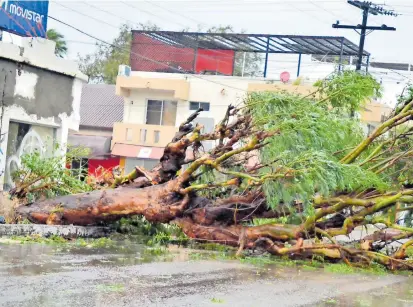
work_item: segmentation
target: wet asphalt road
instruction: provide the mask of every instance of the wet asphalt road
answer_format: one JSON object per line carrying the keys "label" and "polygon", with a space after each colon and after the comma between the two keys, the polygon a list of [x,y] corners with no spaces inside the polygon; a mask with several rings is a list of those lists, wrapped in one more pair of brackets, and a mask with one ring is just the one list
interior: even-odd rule
{"label": "wet asphalt road", "polygon": [[277,267],[263,267],[259,268],[233,261],[192,261],[188,259],[188,250],[182,250],[164,259],[155,258],[146,254],[144,247],[138,245],[124,249],[108,249],[66,248],[36,244],[16,245],[0,245],[0,306],[131,306],[329,306],[413,306],[413,283],[411,279],[403,276],[371,276],[330,274],[316,271],[301,271],[296,269]]}

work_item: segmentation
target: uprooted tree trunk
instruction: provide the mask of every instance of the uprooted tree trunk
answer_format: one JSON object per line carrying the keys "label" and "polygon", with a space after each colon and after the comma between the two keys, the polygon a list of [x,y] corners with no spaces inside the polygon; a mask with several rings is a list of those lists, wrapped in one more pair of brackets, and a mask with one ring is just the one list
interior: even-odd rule
{"label": "uprooted tree trunk", "polygon": [[[189,237],[202,241],[212,241],[245,249],[262,248],[275,255],[285,255],[297,258],[308,258],[318,254],[328,260],[369,263],[375,261],[392,269],[413,267],[407,259],[406,250],[413,242],[409,240],[389,256],[379,253],[380,248],[394,241],[413,237],[413,229],[402,227],[383,217],[370,218],[376,213],[385,212],[400,203],[413,203],[413,190],[408,189],[384,193],[366,191],[357,195],[351,193],[343,194],[329,198],[315,197],[312,201],[315,213],[304,218],[299,225],[279,224],[270,224],[258,226],[244,226],[255,217],[269,218],[289,215],[291,208],[280,204],[276,210],[268,209],[261,185],[266,181],[291,177],[291,169],[279,169],[261,176],[258,170],[269,165],[258,164],[245,171],[237,171],[227,165],[245,165],[250,155],[265,146],[268,139],[283,131],[257,131],[248,112],[241,113],[240,109],[229,107],[223,120],[212,133],[202,134],[200,126],[194,126],[190,123],[198,116],[199,110],[179,127],[179,132],[167,146],[158,166],[149,171],[138,168],[124,177],[116,178],[113,188],[41,201],[19,207],[17,213],[35,223],[58,224],[93,225],[113,221],[125,216],[142,215],[150,222],[176,223]],[[390,119],[384,123],[371,135],[342,159],[342,163],[352,163],[374,140],[413,116],[411,100]],[[358,226],[378,223],[385,224],[391,231],[381,230],[361,241],[359,247],[349,247],[337,242],[334,237],[338,235],[347,235]],[[199,195],[201,191],[243,186],[245,192],[213,200]],[[221,182],[197,183],[202,167],[224,174],[225,179]],[[216,141],[216,147],[208,153],[199,154],[203,141]],[[195,155],[192,161],[185,160],[190,147]],[[301,212],[302,204],[297,202],[294,209],[294,213]],[[185,170],[181,170],[184,164],[190,164]]]}

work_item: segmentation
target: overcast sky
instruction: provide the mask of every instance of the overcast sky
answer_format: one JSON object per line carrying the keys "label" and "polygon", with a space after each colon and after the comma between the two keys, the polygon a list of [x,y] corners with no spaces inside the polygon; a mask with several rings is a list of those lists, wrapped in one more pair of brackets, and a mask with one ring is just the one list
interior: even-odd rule
{"label": "overcast sky", "polygon": [[[244,30],[249,33],[312,35],[325,35],[344,36],[358,44],[359,36],[354,30],[334,29],[330,26],[339,19],[341,24],[360,24],[362,17],[362,11],[348,4],[346,0],[252,0],[248,1],[236,0],[171,0],[157,1],[153,0],[121,1],[66,1],[56,0],[49,3],[49,15],[59,19],[102,39],[110,41],[117,35],[119,26],[125,23],[151,22],[158,25],[164,30],[181,30],[185,28],[196,31],[199,25],[206,27],[222,25],[232,25],[236,31]],[[367,38],[365,49],[372,54],[373,60],[380,61],[405,62],[412,62],[413,44],[411,33],[413,29],[413,0],[378,0],[381,4],[385,3],[387,9],[393,9],[403,15],[396,17],[369,15],[369,25],[385,25],[397,27],[397,31],[377,31],[370,34]],[[94,50],[94,40],[49,18],[48,28],[54,28],[65,35],[69,48],[68,58],[76,59],[78,53],[85,54]]]}

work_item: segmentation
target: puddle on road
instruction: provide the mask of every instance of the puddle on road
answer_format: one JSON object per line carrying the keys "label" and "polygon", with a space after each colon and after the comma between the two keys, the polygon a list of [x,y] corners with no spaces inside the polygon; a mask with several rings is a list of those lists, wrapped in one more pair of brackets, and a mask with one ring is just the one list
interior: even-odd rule
{"label": "puddle on road", "polygon": [[[168,253],[161,253],[142,244],[122,241],[117,241],[113,246],[100,248],[84,247],[69,244],[65,245],[23,244],[0,244],[0,274],[18,276],[31,276],[76,270],[78,272],[94,267],[121,267],[153,262],[181,262],[190,260],[195,251],[188,249],[175,247],[168,249]],[[320,303],[312,306],[327,307],[335,306],[378,307],[402,307],[413,306],[413,278],[409,278],[404,282],[362,293],[358,293],[327,299]],[[337,284],[338,288],[346,284],[351,284],[356,280],[361,283],[366,276],[361,275],[357,277],[349,274],[347,282],[345,275],[324,274],[326,273],[315,274],[311,271],[305,271],[295,268],[269,265],[246,272],[240,271],[236,277],[228,273],[224,276],[216,275],[219,277],[203,282],[203,287],[209,282],[215,284],[220,282],[224,285],[239,280],[245,281],[264,280],[273,278],[309,280],[321,284]],[[95,291],[101,296],[113,296],[132,288],[136,291],[147,281],[143,276],[138,279],[132,282],[129,278],[126,284],[116,281],[109,281],[94,286]],[[149,278],[159,287],[163,287],[172,276],[160,276]],[[188,290],[188,284],[182,283],[173,287],[184,293]],[[76,297],[78,291],[76,287],[70,290],[65,290],[64,295]],[[74,294],[66,293],[68,291],[74,291]],[[45,302],[45,306],[53,306]],[[182,276],[182,281],[188,278]],[[188,281],[190,285],[193,281]]]}
{"label": "puddle on road", "polygon": [[184,261],[189,260],[189,253],[186,249],[172,248],[165,250],[154,249],[141,244],[120,241],[114,243],[113,246],[96,248],[90,247],[83,247],[70,244],[64,245],[28,244],[0,244],[0,271],[9,273],[13,275],[37,275],[69,270],[75,267],[112,266],[120,266],[135,265],[144,263],[166,261]]}
{"label": "puddle on road", "polygon": [[324,300],[323,302],[317,305],[317,307],[340,307],[344,306],[361,307],[409,307],[413,306],[413,279],[409,277],[406,281],[373,290],[366,293],[357,294],[351,294],[339,297]]}

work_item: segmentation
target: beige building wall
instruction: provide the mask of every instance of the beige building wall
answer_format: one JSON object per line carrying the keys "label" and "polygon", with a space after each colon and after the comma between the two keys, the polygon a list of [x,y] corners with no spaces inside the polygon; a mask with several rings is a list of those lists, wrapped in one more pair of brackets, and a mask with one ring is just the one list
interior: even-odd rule
{"label": "beige building wall", "polygon": [[145,89],[137,90],[139,89],[131,89],[129,96],[125,97],[124,110],[124,115],[123,122],[128,123],[142,124],[146,124],[146,117],[147,101],[148,99],[159,100],[169,100],[178,101],[178,106],[181,101],[175,98],[172,91],[153,90]]}
{"label": "beige building wall", "polygon": [[292,93],[300,94],[305,95],[309,95],[314,92],[315,92],[316,88],[310,85],[300,85],[286,84],[278,83],[274,84],[256,83],[249,83],[248,86],[248,91],[251,92],[260,92],[271,91],[269,92],[286,91]]}
{"label": "beige building wall", "polygon": [[364,109],[361,113],[361,121],[366,122],[373,122],[378,123],[382,121],[384,115],[385,116],[386,116],[390,114],[392,110],[392,108],[388,106],[381,103],[375,102],[369,102],[364,108]]}

